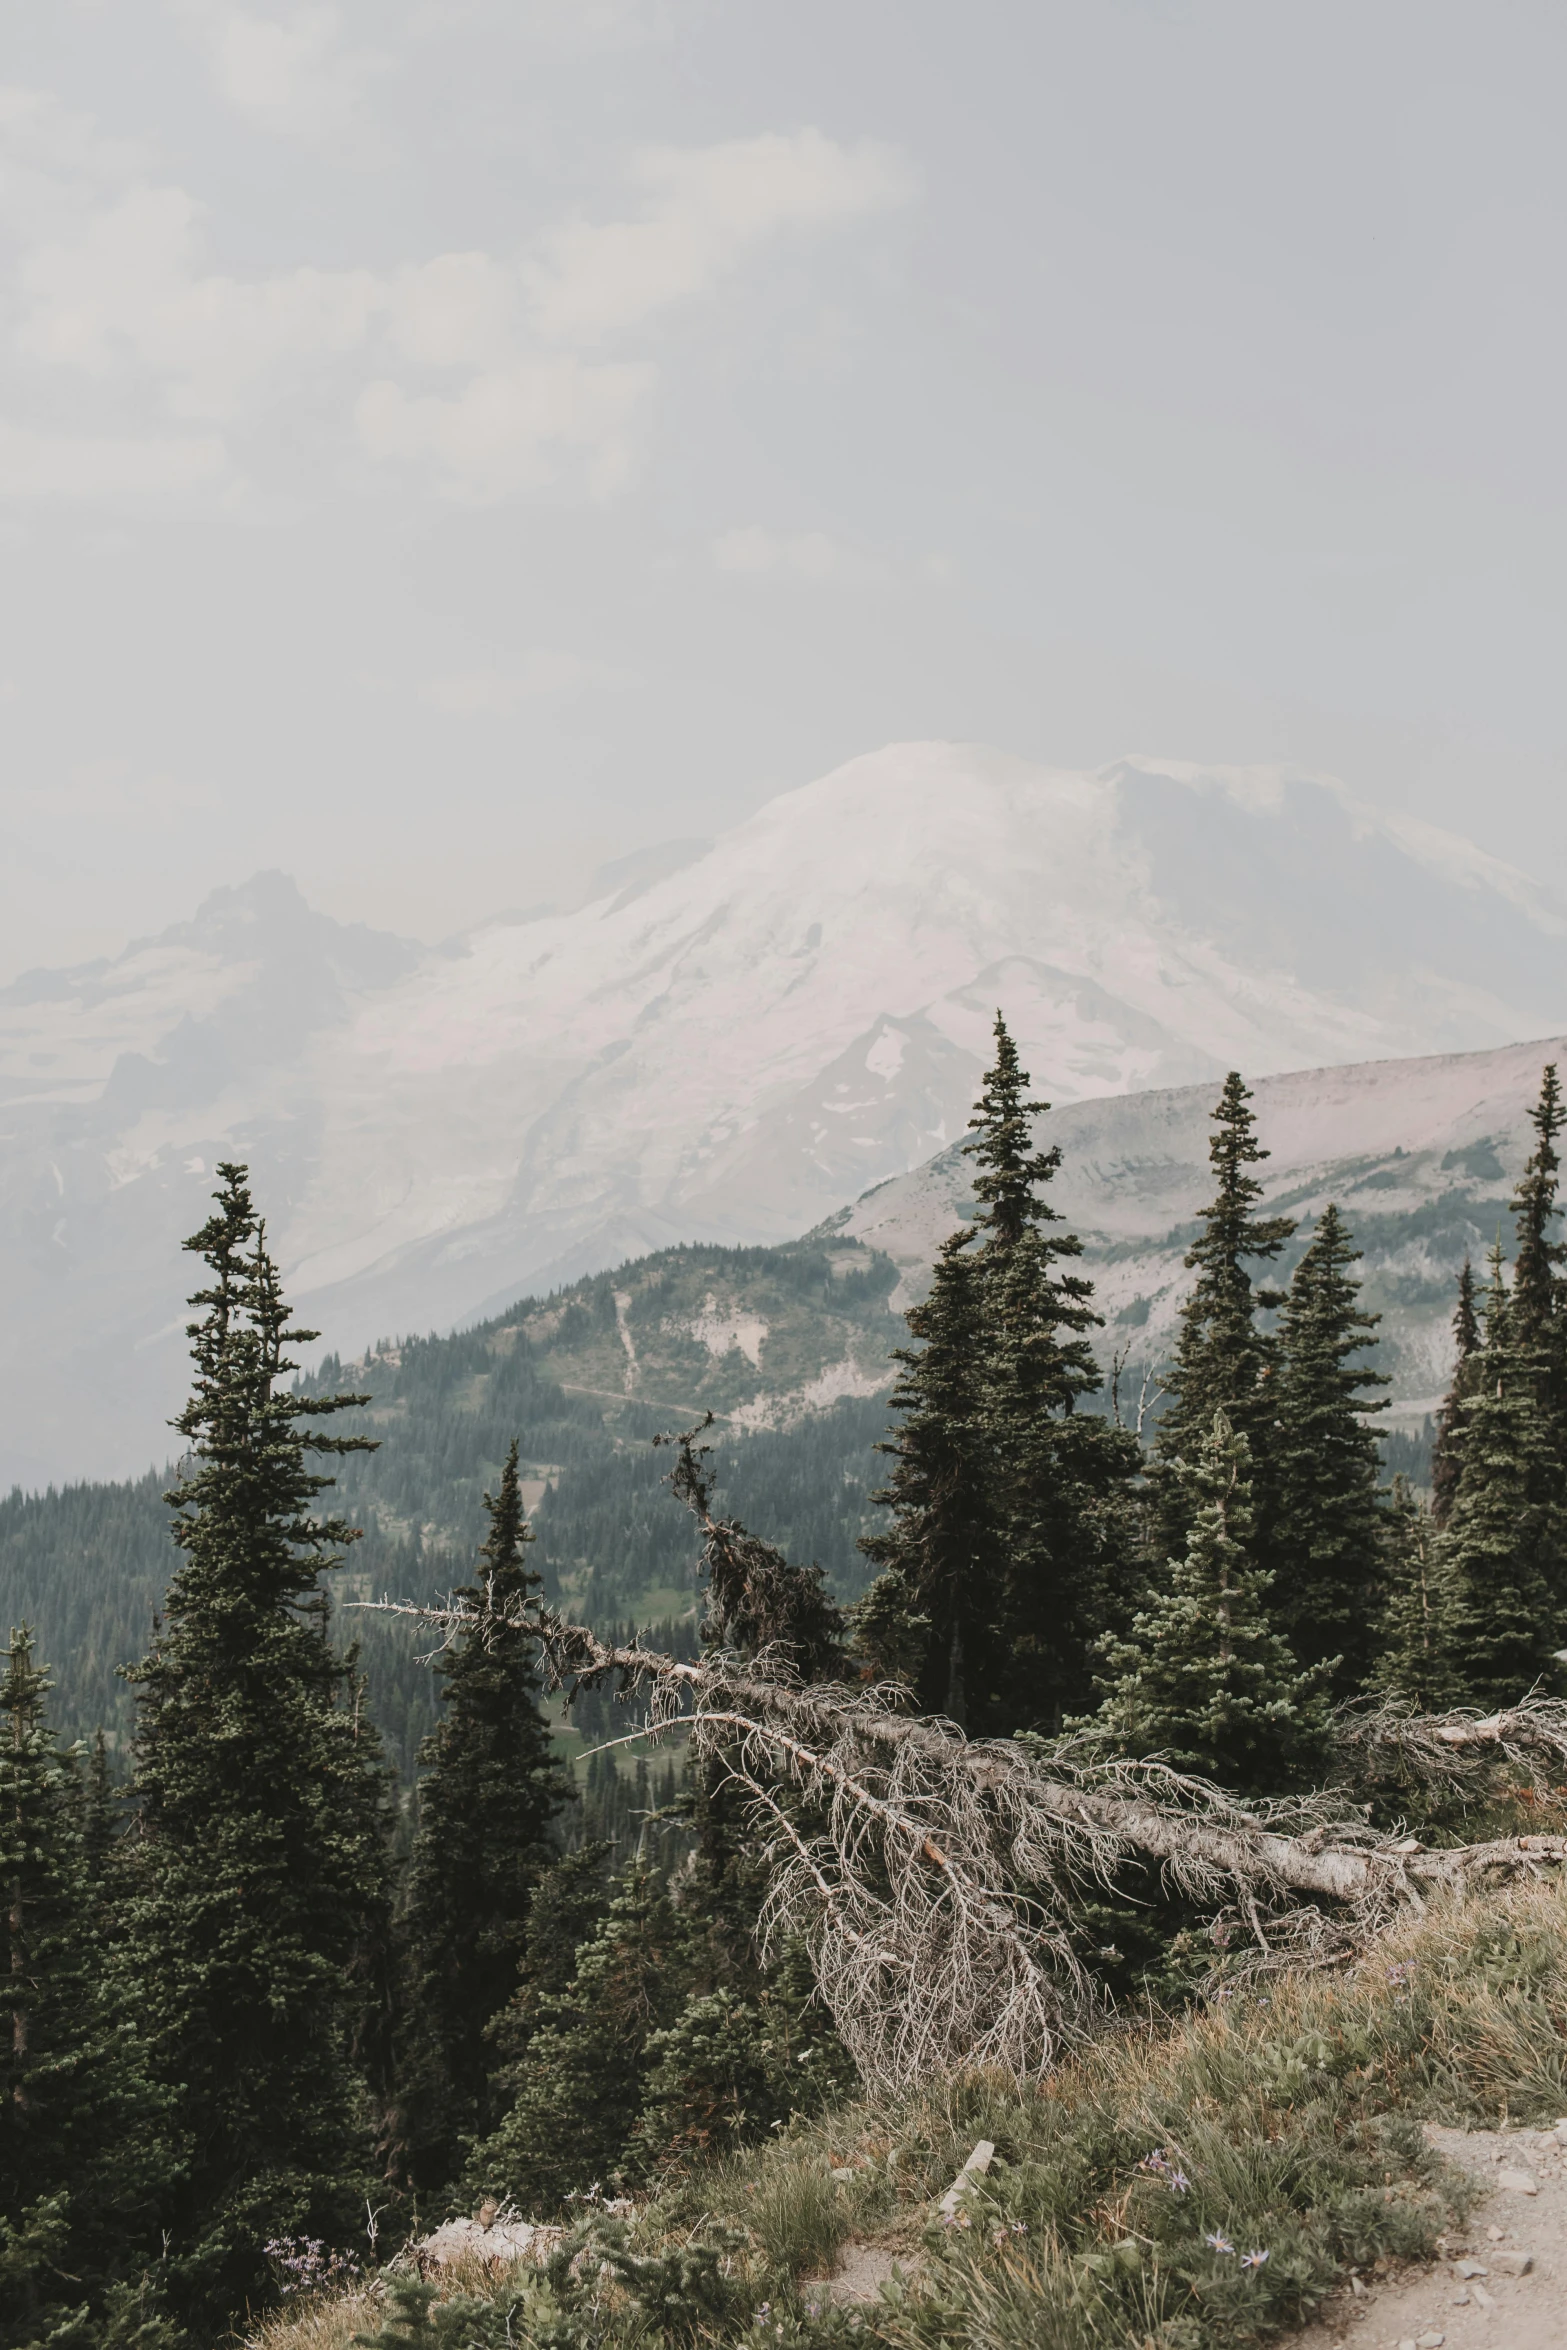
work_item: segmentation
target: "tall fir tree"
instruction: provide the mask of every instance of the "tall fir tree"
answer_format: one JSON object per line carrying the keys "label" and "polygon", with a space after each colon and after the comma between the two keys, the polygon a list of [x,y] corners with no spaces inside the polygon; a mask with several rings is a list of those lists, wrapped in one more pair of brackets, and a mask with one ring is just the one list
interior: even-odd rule
{"label": "tall fir tree", "polygon": [[982,1292],[969,1227],[951,1235],[939,1253],[930,1291],[907,1315],[909,1332],[921,1344],[892,1353],[901,1371],[890,1402],[900,1416],[894,1437],[883,1447],[894,1460],[886,1487],[875,1497],[892,1511],[888,1529],[862,1539],[861,1549],[878,1572],[856,1614],[856,1642],[876,1670],[908,1680],[919,1712],[944,1714],[963,1727],[984,1719],[1005,1675],[998,1634],[1005,1569],[983,1428],[982,1358],[984,1343]]}
{"label": "tall fir tree", "polygon": [[518,1442],[511,1442],[497,1493],[484,1495],[489,1524],[478,1582],[458,1596],[492,1610],[490,1623],[466,1632],[441,1658],[443,1717],[420,1751],[419,1816],[406,1918],[412,1993],[405,2032],[401,2103],[404,2155],[413,2184],[425,2193],[446,2185],[459,2170],[464,2140],[494,2128],[503,2108],[493,2084],[499,2061],[489,2028],[516,1988],[519,1958],[538,1881],[555,1856],[554,1824],[573,1798],[570,1782],[554,1753],[551,1729],[541,1710],[537,1637],[527,1621],[527,1603],[541,1579],[525,1562],[532,1536],[521,1501]]}
{"label": "tall fir tree", "polygon": [[1273,1574],[1271,1613],[1303,1665],[1334,1663],[1328,1686],[1340,1697],[1361,1688],[1374,1655],[1376,1619],[1380,1608],[1385,1508],[1380,1498],[1381,1452],[1365,1415],[1385,1408],[1385,1399],[1367,1392],[1388,1385],[1387,1378],[1355,1359],[1374,1343],[1379,1316],[1364,1312],[1352,1268],[1361,1260],[1336,1206],[1328,1204],[1291,1282],[1280,1319],[1271,1508],[1258,1530],[1258,1553]]}
{"label": "tall fir tree", "polygon": [[[155,2089],[124,1989],[106,1979],[104,1940],[85,1861],[78,1787],[46,1719],[47,1682],[26,1627],[12,1632],[0,1694],[0,1883],[4,1896],[7,2008],[0,2138],[0,2345],[10,2350],[94,2350],[134,2339],[132,2278],[155,2260],[157,2206],[179,2163],[166,2097]],[[146,2350],[170,2338],[153,2312],[144,2311]]]}
{"label": "tall fir tree", "polygon": [[1556,1559],[1554,1512],[1537,1498],[1546,1478],[1551,1432],[1539,1389],[1537,1357],[1515,1346],[1511,1308],[1499,1245],[1492,1251],[1480,1375],[1466,1409],[1462,1473],[1443,1538],[1443,1561],[1453,1580],[1456,1652],[1470,1697],[1489,1706],[1517,1703],[1540,1680],[1554,1681],[1554,1655],[1561,1644],[1561,1610],[1551,1581]]}
{"label": "tall fir tree", "polygon": [[111,1766],[106,1732],[100,1727],[95,1734],[87,1757],[82,1789],[82,1821],[83,1861],[89,1887],[99,1904],[108,1905],[116,1860],[119,1855],[123,1808]]}
{"label": "tall fir tree", "polygon": [[1271,1576],[1255,1564],[1250,1551],[1253,1528],[1249,1447],[1220,1410],[1195,1458],[1181,1457],[1182,1514],[1190,1530],[1185,1556],[1170,1564],[1166,1585],[1135,1619],[1129,1635],[1104,1642],[1102,1671],[1105,1696],[1097,1724],[1131,1755],[1155,1755],[1241,1794],[1274,1794],[1313,1780],[1325,1758],[1329,1716],[1321,1667],[1301,1669],[1285,1636],[1273,1629],[1266,1608]]}
{"label": "tall fir tree", "polygon": [[1101,1416],[1077,1407],[1103,1385],[1087,1333],[1098,1324],[1087,1279],[1069,1269],[1082,1249],[1044,1193],[1060,1164],[1059,1150],[1034,1148],[1034,1122],[1049,1106],[1031,1099],[1013,1040],[998,1012],[992,1061],[964,1145],[975,1164],[976,1218],[943,1245],[930,1294],[907,1318],[922,1348],[896,1351],[902,1374],[892,1400],[902,1417],[887,1450],[896,1462],[882,1499],[892,1507],[892,1525],[860,1546],[881,1571],[857,1614],[857,1643],[878,1670],[906,1676],[922,1711],[943,1713],[977,1735],[1054,1725],[1088,1694],[1090,1645],[1103,1629],[1129,1546],[1125,1495],[1139,1462],[1135,1439]]}
{"label": "tall fir tree", "polygon": [[970,1124],[969,1152],[975,1164],[977,1271],[983,1345],[979,1418],[1000,1562],[993,1693],[975,1726],[1005,1735],[1022,1728],[1058,1729],[1064,1715],[1087,1702],[1092,1684],[1090,1653],[1121,1597],[1132,1544],[1126,1496],[1141,1463],[1136,1438],[1100,1414],[1077,1408],[1104,1385],[1088,1334],[1102,1322],[1092,1307],[1092,1283],[1072,1269],[1083,1248],[1050,1201],[1047,1188],[1060,1168],[1060,1148],[1034,1149],[1034,1122],[1050,1105],[1027,1098],[1029,1081],[1000,1012],[994,1028],[995,1055]]}
{"label": "tall fir tree", "polygon": [[1271,1512],[1277,1407],[1275,1341],[1257,1322],[1257,1310],[1284,1302],[1279,1291],[1254,1288],[1247,1262],[1273,1260],[1295,1232],[1292,1219],[1259,1215],[1263,1186],[1250,1170],[1270,1155],[1257,1141],[1250,1093],[1238,1072],[1229,1073],[1213,1115],[1210,1158],[1216,1181],[1215,1198],[1201,1213],[1202,1233],[1183,1261],[1198,1277],[1181,1308],[1176,1360],[1166,1379],[1167,1403],[1159,1421],[1149,1479],[1158,1555],[1180,1555],[1186,1547],[1194,1488],[1184,1470],[1207,1444],[1217,1411],[1248,1444],[1252,1480],[1265,1516]]}
{"label": "tall fir tree", "polygon": [[1567,1335],[1567,1246],[1556,1235],[1555,1226],[1561,1211],[1559,1203],[1560,1155],[1556,1146],[1567,1120],[1557,1068],[1554,1063],[1544,1067],[1539,1095],[1529,1114],[1536,1141],[1511,1203],[1515,1219],[1516,1243],[1510,1297],[1512,1343],[1524,1354],[1538,1357],[1543,1384],[1541,1399],[1553,1419],[1567,1409],[1567,1399],[1558,1393],[1562,1349]]}
{"label": "tall fir tree", "polygon": [[1530,1381],[1541,1421],[1541,1439],[1531,1465],[1528,1499],[1536,1516],[1536,1541],[1541,1567],[1560,1607],[1567,1608],[1567,1269],[1567,1244],[1558,1237],[1560,1160],[1556,1144],[1567,1119],[1555,1063],[1543,1069],[1540,1092],[1530,1114],[1536,1142],[1513,1197],[1515,1251],[1508,1305],[1508,1342],[1519,1373]]}
{"label": "tall fir tree", "polygon": [[1471,1261],[1466,1257],[1460,1273],[1452,1327],[1454,1339],[1454,1367],[1438,1420],[1432,1459],[1432,1517],[1438,1531],[1447,1524],[1461,1479],[1466,1410],[1475,1388],[1483,1376],[1482,1339]]}
{"label": "tall fir tree", "polygon": [[1460,1705],[1467,1694],[1457,1655],[1456,1592],[1433,1515],[1422,1507],[1407,1479],[1395,1478],[1384,1530],[1384,1605],[1376,1627],[1376,1652],[1368,1677],[1369,1687],[1404,1699],[1419,1713],[1439,1713]]}
{"label": "tall fir tree", "polygon": [[356,1395],[310,1398],[289,1389],[289,1348],[316,1335],[293,1327],[241,1165],[221,1164],[215,1214],[186,1246],[206,1259],[211,1279],[192,1299],[193,1396],[176,1424],[189,1445],[182,1481],[169,1495],[182,1554],[152,1652],[131,1674],[138,1691],[133,1788],[137,1817],[119,1953],[192,2159],[165,2213],[183,2308],[198,2333],[268,2291],[267,2240],[303,2235],[345,2244],[360,2227],[372,2135],[358,2045],[368,2010],[367,1974],[387,1934],[386,1772],[351,1667],[333,1650],[320,1579],[359,1530],[315,1509],[331,1479],[311,1470],[310,1457],[366,1449],[366,1439],[322,1434],[311,1422],[364,1402]]}

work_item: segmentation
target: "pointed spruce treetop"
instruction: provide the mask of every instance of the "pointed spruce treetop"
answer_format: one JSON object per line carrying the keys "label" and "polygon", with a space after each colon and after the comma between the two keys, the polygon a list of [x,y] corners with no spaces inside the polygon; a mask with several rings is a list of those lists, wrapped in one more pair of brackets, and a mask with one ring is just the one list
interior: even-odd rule
{"label": "pointed spruce treetop", "polygon": [[1383,1552],[1380,1449],[1365,1415],[1386,1408],[1386,1399],[1374,1393],[1389,1381],[1358,1358],[1374,1343],[1380,1317],[1363,1311],[1354,1270],[1361,1257],[1335,1205],[1329,1203],[1291,1282],[1279,1324],[1274,1478],[1259,1545],[1274,1574],[1273,1614],[1304,1665],[1336,1658],[1334,1693],[1345,1696],[1361,1686],[1373,1653]]}
{"label": "pointed spruce treetop", "polygon": [[1270,1155],[1257,1141],[1249,1091],[1238,1072],[1229,1073],[1213,1115],[1209,1157],[1216,1180],[1214,1198],[1201,1213],[1202,1232],[1183,1261],[1198,1277],[1181,1309],[1176,1361],[1166,1380],[1167,1404],[1157,1431],[1154,1484],[1160,1530],[1172,1552],[1185,1544],[1182,1487],[1171,1472],[1178,1461],[1193,1456],[1206,1443],[1216,1412],[1223,1412],[1252,1449],[1254,1473],[1266,1484],[1271,1476],[1270,1423],[1277,1407],[1268,1386],[1276,1349],[1255,1321],[1257,1308],[1281,1303],[1278,1292],[1254,1289],[1246,1263],[1276,1257],[1295,1231],[1292,1219],[1259,1215],[1264,1186],[1250,1170]]}
{"label": "pointed spruce treetop", "polygon": [[1567,1244],[1554,1236],[1553,1228],[1561,1211],[1558,1199],[1560,1164],[1556,1143],[1567,1121],[1556,1064],[1548,1064],[1543,1070],[1540,1094],[1529,1115],[1537,1140],[1511,1202],[1516,1222],[1516,1249],[1511,1292],[1516,1338],[1526,1346],[1547,1346],[1560,1334],[1566,1285],[1562,1269],[1567,1260]]}
{"label": "pointed spruce treetop", "polygon": [[245,1166],[223,1162],[214,1216],[183,1245],[207,1260],[213,1280],[188,1300],[205,1315],[187,1326],[194,1368],[191,1398],[173,1426],[188,1439],[190,1472],[166,1498],[176,1511],[173,1536],[187,1562],[169,1591],[168,1614],[177,1631],[188,1605],[215,1610],[208,1629],[215,1631],[252,1613],[297,1603],[315,1591],[317,1578],[363,1530],[340,1518],[319,1518],[311,1506],[333,1480],[310,1469],[310,1457],[377,1449],[372,1438],[322,1434],[311,1423],[370,1402],[369,1395],[299,1396],[283,1383],[299,1367],[287,1350],[313,1341],[320,1333],[294,1325],[253,1203]]}
{"label": "pointed spruce treetop", "polygon": [[1059,1146],[1041,1153],[1034,1148],[1034,1119],[1048,1112],[1050,1104],[1028,1098],[1029,1075],[1020,1068],[1017,1049],[999,1009],[993,1027],[995,1058],[984,1079],[968,1129],[973,1138],[962,1146],[977,1168],[973,1183],[982,1234],[1003,1247],[1016,1244],[1032,1226],[1059,1219],[1056,1212],[1036,1189],[1053,1177],[1060,1165]]}
{"label": "pointed spruce treetop", "polygon": [[1454,1338],[1454,1369],[1439,1415],[1432,1459],[1432,1516],[1438,1529],[1447,1523],[1461,1476],[1465,1410],[1479,1374],[1482,1339],[1471,1260],[1466,1256],[1460,1274],[1452,1327]]}
{"label": "pointed spruce treetop", "polygon": [[1057,1260],[1079,1258],[1083,1245],[1075,1232],[1051,1229],[1064,1221],[1043,1190],[1062,1164],[1059,1145],[1041,1152],[1033,1147],[1033,1119],[1048,1112],[1050,1104],[1028,1098],[1028,1080],[1001,1012],[994,1023],[995,1061],[985,1078],[964,1148],[975,1162],[974,1192],[979,1211],[972,1228],[986,1294],[986,1319],[1005,1379],[1019,1381],[1033,1408],[1070,1410],[1078,1397],[1099,1390],[1103,1380],[1086,1334],[1102,1321],[1092,1308],[1092,1284],[1082,1276],[1059,1270]]}

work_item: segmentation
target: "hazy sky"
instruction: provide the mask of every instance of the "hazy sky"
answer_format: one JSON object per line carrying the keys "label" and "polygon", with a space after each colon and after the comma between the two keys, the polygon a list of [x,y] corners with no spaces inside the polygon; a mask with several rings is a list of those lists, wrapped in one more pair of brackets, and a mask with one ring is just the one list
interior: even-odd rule
{"label": "hazy sky", "polygon": [[897,736],[969,736],[1075,766],[1138,750],[1206,760],[1297,759],[1447,823],[1567,884],[1567,724],[1562,697],[1567,11],[1505,0],[1170,0],[346,0],[279,7],[270,0],[10,0],[0,96],[0,552],[3,562],[0,974],[98,951],[187,914],[208,887],[282,864],[326,910],[428,936],[569,891],[598,859],[731,823],[772,793]]}

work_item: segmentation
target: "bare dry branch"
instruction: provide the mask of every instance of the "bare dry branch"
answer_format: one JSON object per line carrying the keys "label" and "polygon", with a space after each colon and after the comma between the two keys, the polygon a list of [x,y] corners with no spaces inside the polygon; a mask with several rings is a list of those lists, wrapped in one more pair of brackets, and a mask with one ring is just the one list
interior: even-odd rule
{"label": "bare dry branch", "polygon": [[[762,1927],[769,1944],[797,1935],[809,1945],[822,1995],[867,2084],[895,2089],[969,2063],[1000,2065],[1020,2079],[1036,2078],[1095,2021],[1098,1994],[1073,1945],[1085,1888],[1110,1886],[1131,1861],[1145,1863],[1209,1918],[1217,1951],[1242,1936],[1251,1968],[1328,1963],[1347,1955],[1433,1896],[1567,1863],[1567,1839],[1539,1835],[1443,1851],[1376,1830],[1342,1790],[1288,1802],[1244,1803],[1156,1761],[1127,1761],[1094,1739],[970,1741],[949,1722],[911,1717],[902,1688],[801,1679],[777,1649],[745,1662],[720,1650],[688,1663],[634,1645],[610,1644],[534,1603],[513,1617],[462,1601],[438,1610],[396,1607],[449,1639],[527,1624],[558,1688],[619,1678],[623,1692],[646,1692],[649,1737],[680,1724],[700,1761],[718,1766],[749,1798],[755,1832],[772,1870]],[[1534,1701],[1503,1716],[1418,1719],[1391,1705],[1349,1719],[1345,1757],[1391,1757],[1430,1777],[1470,1769],[1473,1755],[1558,1764],[1567,1756],[1567,1708]]]}

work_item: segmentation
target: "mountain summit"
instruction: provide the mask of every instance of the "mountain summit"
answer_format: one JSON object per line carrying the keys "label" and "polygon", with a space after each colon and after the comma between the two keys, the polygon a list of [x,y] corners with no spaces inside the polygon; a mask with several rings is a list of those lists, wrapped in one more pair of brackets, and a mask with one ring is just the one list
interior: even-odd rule
{"label": "mountain summit", "polygon": [[894,745],[776,799],[715,843],[644,857],[575,912],[493,923],[437,954],[313,917],[278,877],[211,901],[196,922],[78,973],[33,974],[0,997],[0,1260],[14,1304],[5,1337],[14,1394],[5,1477],[139,1466],[179,1393],[180,1239],[199,1221],[217,1157],[249,1159],[292,1294],[341,1345],[470,1317],[540,1285],[682,1238],[784,1238],[961,1135],[999,1004],[1040,1093],[1059,1102],[1269,1071],[1492,1046],[1567,1026],[1566,911],[1524,877],[1452,836],[1357,803],[1332,782],[1283,769],[1218,770],[1133,758],[1094,775],[1038,767],[982,747]]}

